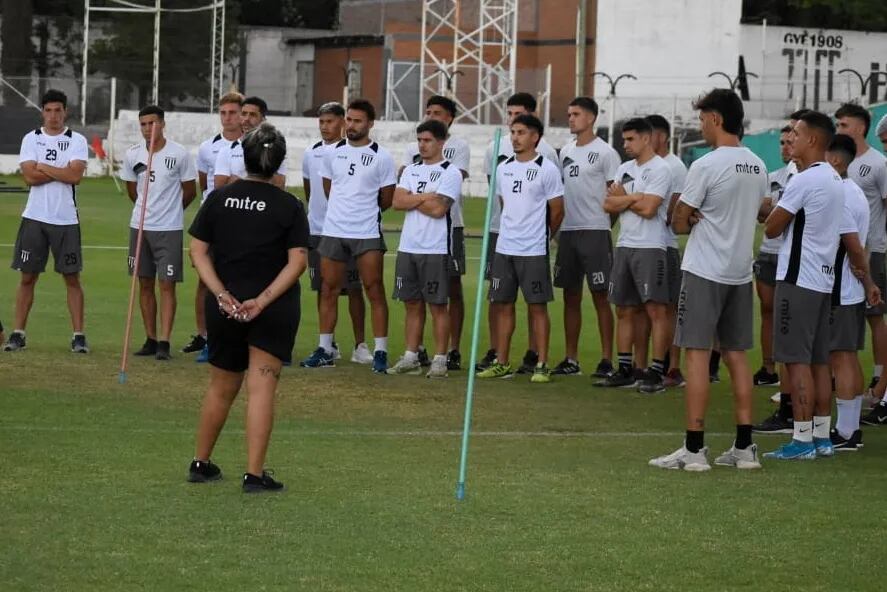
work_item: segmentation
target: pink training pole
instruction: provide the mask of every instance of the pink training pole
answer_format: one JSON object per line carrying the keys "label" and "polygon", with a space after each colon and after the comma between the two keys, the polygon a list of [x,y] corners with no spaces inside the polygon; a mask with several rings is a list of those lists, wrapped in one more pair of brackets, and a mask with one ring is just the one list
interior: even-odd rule
{"label": "pink training pole", "polygon": [[131,282],[121,361],[118,379],[120,384],[126,383],[126,372],[133,314],[134,302],[138,277],[138,266],[142,246],[144,222],[151,179],[151,168],[155,149],[156,127],[156,122],[151,123],[151,135],[148,152],[148,159],[144,185],[143,201],[140,212],[133,266],[133,272]]}

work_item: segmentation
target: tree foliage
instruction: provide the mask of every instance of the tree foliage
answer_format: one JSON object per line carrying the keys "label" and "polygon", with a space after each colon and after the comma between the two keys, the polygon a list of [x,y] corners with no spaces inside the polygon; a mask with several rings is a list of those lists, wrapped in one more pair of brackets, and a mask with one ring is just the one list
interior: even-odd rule
{"label": "tree foliage", "polygon": [[869,31],[887,31],[887,11],[884,0],[743,0],[743,20],[750,22],[758,22],[765,17],[770,25]]}

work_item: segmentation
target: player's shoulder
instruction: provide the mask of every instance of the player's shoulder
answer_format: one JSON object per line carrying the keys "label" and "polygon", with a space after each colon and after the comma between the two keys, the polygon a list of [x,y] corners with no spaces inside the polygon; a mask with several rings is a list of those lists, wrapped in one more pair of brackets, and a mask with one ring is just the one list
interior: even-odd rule
{"label": "player's shoulder", "polygon": [[387,149],[383,147],[376,141],[372,141],[367,147],[369,151],[370,151],[378,155],[382,158],[390,159],[392,158],[390,153]]}
{"label": "player's shoulder", "polygon": [[143,146],[143,142],[138,142],[129,146],[126,151],[126,155],[136,155],[142,150]]}
{"label": "player's shoulder", "polygon": [[461,137],[455,136],[450,136],[446,143],[452,147],[458,150],[466,150],[470,148],[469,142],[465,139]]}
{"label": "player's shoulder", "polygon": [[545,156],[541,154],[537,154],[536,158],[533,160],[533,164],[538,167],[544,171],[554,172],[558,175],[560,175],[560,171],[557,165]]}
{"label": "player's shoulder", "polygon": [[172,153],[180,155],[189,155],[190,153],[188,149],[183,145],[175,141],[167,139],[167,144],[166,148]]}
{"label": "player's shoulder", "polygon": [[572,139],[563,146],[560,151],[560,155],[562,158],[566,155],[572,155],[573,152],[580,150],[580,148],[578,147],[576,139]]}
{"label": "player's shoulder", "polygon": [[39,137],[44,135],[42,129],[39,127],[31,130],[23,136],[23,141],[32,141]]}
{"label": "player's shoulder", "polygon": [[88,143],[86,137],[82,134],[68,127],[63,134],[63,138],[65,136],[69,138],[73,142],[80,144],[86,145]]}
{"label": "player's shoulder", "polygon": [[213,145],[225,141],[221,133],[217,133],[216,135],[203,141],[200,145],[199,149],[204,150],[211,149]]}

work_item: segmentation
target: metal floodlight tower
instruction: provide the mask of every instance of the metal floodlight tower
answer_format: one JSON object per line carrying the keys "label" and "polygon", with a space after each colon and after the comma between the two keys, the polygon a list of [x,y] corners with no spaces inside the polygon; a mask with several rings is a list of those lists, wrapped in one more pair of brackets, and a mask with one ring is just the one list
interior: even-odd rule
{"label": "metal floodlight tower", "polygon": [[[474,123],[488,123],[494,111],[504,120],[504,101],[515,91],[517,63],[518,0],[475,0],[470,4],[477,7],[477,22],[466,22],[463,7],[467,0],[423,0],[420,70],[419,113],[424,113],[426,97],[432,94],[448,94],[461,109],[458,119]],[[457,87],[460,75],[464,81],[470,77],[475,79],[476,89],[475,96],[470,100],[464,95],[460,98]],[[452,46],[446,47],[447,37],[452,38]],[[426,72],[427,65],[434,66],[433,71]]]}

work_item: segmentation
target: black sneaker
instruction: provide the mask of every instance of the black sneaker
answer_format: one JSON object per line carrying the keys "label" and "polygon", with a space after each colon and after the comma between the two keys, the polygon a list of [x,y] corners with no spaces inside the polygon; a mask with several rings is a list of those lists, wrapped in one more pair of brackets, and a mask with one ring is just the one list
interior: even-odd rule
{"label": "black sneaker", "polygon": [[642,368],[634,367],[632,370],[633,377],[638,383],[642,382],[647,379],[648,375],[648,371]]}
{"label": "black sneaker", "polygon": [[71,343],[71,351],[74,353],[89,353],[89,348],[86,340],[85,335],[79,334],[74,336],[73,337]]}
{"label": "black sneaker", "polygon": [[771,373],[767,371],[765,367],[761,367],[753,376],[753,384],[756,386],[777,386],[780,384],[778,372]]}
{"label": "black sneaker", "polygon": [[12,352],[26,349],[26,340],[24,335],[19,332],[15,331],[10,334],[8,341],[3,345],[3,350],[7,352]]}
{"label": "black sneaker", "polygon": [[181,349],[181,353],[194,353],[199,352],[203,350],[206,344],[206,338],[200,335],[192,335],[191,340],[186,346]]}
{"label": "black sneaker", "polygon": [[759,424],[753,426],[753,431],[757,433],[776,434],[793,434],[793,419],[783,417],[778,410]]}
{"label": "black sneaker", "polygon": [[427,351],[424,347],[420,347],[417,353],[418,355],[418,360],[421,367],[430,367],[431,363]]}
{"label": "black sneaker", "polygon": [[597,366],[592,376],[596,378],[605,378],[614,372],[614,368],[612,362],[608,359],[605,358],[600,361]]}
{"label": "black sneaker", "polygon": [[518,374],[532,374],[535,372],[535,368],[539,360],[538,353],[531,350],[527,350],[519,367],[516,372]]}
{"label": "black sneaker", "polygon": [[214,481],[222,479],[222,473],[220,468],[210,461],[203,461],[193,460],[189,468],[188,482],[195,483],[201,483]]}
{"label": "black sneaker", "polygon": [[643,380],[637,390],[642,393],[649,394],[664,392],[666,389],[662,375],[658,372],[651,370],[647,370],[645,379]]}
{"label": "black sneaker", "polygon": [[461,353],[457,350],[451,350],[447,355],[447,370],[454,371],[461,370]]}
{"label": "black sneaker", "polygon": [[489,349],[481,360],[475,364],[475,371],[478,372],[485,370],[493,364],[497,360],[497,355],[495,349]]}
{"label": "black sneaker", "polygon": [[632,370],[624,369],[619,369],[603,379],[593,382],[593,386],[616,388],[632,388],[637,386],[638,382]]}
{"label": "black sneaker", "polygon": [[158,341],[157,344],[155,358],[158,360],[171,360],[170,347],[170,343],[167,341]]}
{"label": "black sneaker", "polygon": [[147,338],[141,349],[133,353],[133,355],[138,356],[155,356],[157,352],[158,343],[155,339]]}
{"label": "black sneaker", "polygon": [[551,371],[551,374],[558,375],[581,375],[582,373],[579,364],[574,360],[566,358]]}
{"label": "black sneaker", "polygon": [[861,418],[861,423],[872,426],[878,426],[887,424],[887,403],[882,400],[866,415]]}
{"label": "black sneaker", "polygon": [[713,373],[715,374],[710,374],[710,378],[709,379],[711,384],[712,384],[720,383],[720,378],[718,373]]}
{"label": "black sneaker", "polygon": [[830,438],[832,446],[835,451],[858,451],[862,446],[862,430],[856,430],[849,439],[844,438],[836,429],[832,429],[830,433]]}
{"label": "black sneaker", "polygon": [[875,387],[878,383],[880,379],[881,378],[877,376],[873,376],[868,388],[870,390],[874,389]]}
{"label": "black sneaker", "polygon": [[248,473],[243,473],[242,492],[247,493],[277,492],[284,489],[284,484],[273,479],[269,471],[263,471],[262,475],[258,476]]}

